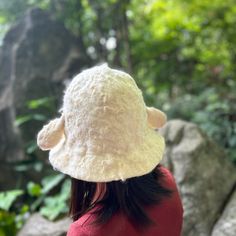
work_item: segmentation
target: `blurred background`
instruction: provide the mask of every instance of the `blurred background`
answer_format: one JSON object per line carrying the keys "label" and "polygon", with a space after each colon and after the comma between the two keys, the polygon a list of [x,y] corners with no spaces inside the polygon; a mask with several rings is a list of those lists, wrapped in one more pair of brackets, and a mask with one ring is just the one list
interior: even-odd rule
{"label": "blurred background", "polygon": [[195,123],[219,146],[224,149],[231,163],[236,163],[236,32],[236,4],[235,0],[125,0],[4,0],[0,0],[0,151],[0,236],[15,235],[31,213],[39,212],[50,220],[55,220],[66,214],[69,188],[69,181],[62,175],[54,173],[48,165],[47,154],[38,150],[35,139],[38,131],[47,120],[56,117],[61,104],[64,87],[73,76],[84,69],[107,61],[111,67],[123,69],[134,77],[138,85],[142,89],[147,106],[158,107],[167,113],[169,119],[181,119]]}

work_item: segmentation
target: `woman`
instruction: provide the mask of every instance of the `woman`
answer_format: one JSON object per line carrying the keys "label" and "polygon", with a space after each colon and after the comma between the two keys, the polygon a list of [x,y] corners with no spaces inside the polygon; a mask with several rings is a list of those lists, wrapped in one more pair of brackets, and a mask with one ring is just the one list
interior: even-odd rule
{"label": "woman", "polygon": [[72,184],[70,213],[74,221],[70,227],[67,236],[80,236],[84,235],[99,236],[104,236],[108,235],[115,236],[128,234],[130,236],[140,235],[177,236],[181,235],[183,212],[182,205],[174,179],[170,172],[159,164],[162,158],[164,150],[164,140],[155,129],[162,127],[166,121],[164,113],[154,108],[146,107],[142,94],[132,77],[122,71],[111,69],[106,65],[100,65],[84,71],[75,77],[65,91],[61,117],[50,122],[39,132],[37,140],[39,147],[43,150],[50,150],[49,155],[50,162],[54,168],[72,177]]}

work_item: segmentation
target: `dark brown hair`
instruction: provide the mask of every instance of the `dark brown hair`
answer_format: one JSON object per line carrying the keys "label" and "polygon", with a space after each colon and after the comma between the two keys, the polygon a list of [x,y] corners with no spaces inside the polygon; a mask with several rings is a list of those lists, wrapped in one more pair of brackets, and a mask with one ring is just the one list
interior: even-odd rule
{"label": "dark brown hair", "polygon": [[131,178],[124,181],[114,181],[105,183],[106,187],[105,195],[100,200],[96,200],[93,202],[97,184],[92,182],[87,182],[75,179],[72,178],[70,208],[70,214],[73,220],[76,220],[95,206],[99,206],[94,212],[97,216],[97,220],[93,223],[98,224],[105,224],[116,212],[123,212],[135,226],[147,227],[154,223],[149,217],[145,210],[146,207],[156,204],[159,204],[163,197],[170,197],[172,191],[162,186],[161,181],[164,176],[160,169],[160,164],[151,173],[138,177]]}

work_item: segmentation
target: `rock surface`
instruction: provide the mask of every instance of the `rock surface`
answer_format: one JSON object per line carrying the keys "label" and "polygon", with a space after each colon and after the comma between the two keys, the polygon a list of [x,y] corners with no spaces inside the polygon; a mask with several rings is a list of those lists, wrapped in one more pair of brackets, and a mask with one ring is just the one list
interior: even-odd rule
{"label": "rock surface", "polygon": [[85,57],[80,52],[80,42],[66,30],[62,23],[54,20],[52,18],[48,13],[37,8],[33,8],[26,12],[25,16],[14,26],[9,31],[5,36],[2,51],[2,68],[0,76],[1,80],[7,81],[11,80],[14,94],[13,98],[15,107],[17,108],[17,115],[23,108],[26,101],[52,95],[57,95],[58,89],[60,93],[62,89],[62,80],[69,78],[79,71],[85,64],[87,62]]}
{"label": "rock surface", "polygon": [[29,219],[21,230],[18,234],[18,236],[66,236],[66,233],[71,222],[68,218],[63,219],[56,222],[51,222],[42,217],[40,214],[33,214]]}
{"label": "rock surface", "polygon": [[215,225],[211,236],[231,236],[236,235],[236,190],[234,190],[234,192],[226,206],[220,218]]}
{"label": "rock surface", "polygon": [[[194,124],[178,120],[175,120],[168,122],[161,132],[165,136],[167,147],[165,157],[163,160],[163,164],[169,168],[174,175],[181,195],[184,208],[184,217],[183,236],[209,236],[216,221],[222,212],[222,208],[229,200],[230,194],[236,181],[236,173],[235,169],[221,149],[215,144]],[[232,233],[230,236],[236,235]]]}
{"label": "rock surface", "polygon": [[[52,117],[57,109],[60,102],[61,95],[64,88],[64,80],[71,77],[82,69],[87,64],[87,58],[80,52],[82,51],[80,42],[66,29],[61,22],[55,20],[46,12],[37,8],[27,10],[25,15],[7,32],[0,50],[0,140],[1,144],[0,149],[0,159],[2,163],[0,167],[0,189],[15,188],[15,179],[11,178],[4,178],[16,174],[12,167],[7,167],[13,162],[19,161],[24,159],[23,145],[35,139],[37,131],[41,128],[42,124],[36,119],[42,119],[43,115]],[[31,109],[27,108],[27,101],[48,97],[53,100],[50,111],[48,108]],[[21,134],[14,124],[15,119],[20,116],[31,117],[30,120],[22,125]],[[33,179],[32,175],[27,171],[28,178]],[[39,117],[34,120],[36,116]]]}
{"label": "rock surface", "polygon": [[[54,99],[54,110],[58,109],[58,103],[61,103],[61,95],[64,88],[63,81],[73,76],[89,63],[86,56],[82,52],[80,41],[72,35],[60,22],[53,20],[51,16],[46,12],[37,8],[34,8],[27,11],[23,18],[9,30],[4,39],[2,49],[0,63],[1,67],[0,76],[0,86],[3,90],[1,96],[4,104],[8,107],[14,104],[15,112],[17,116],[33,115],[35,113],[45,114],[50,117],[49,110],[41,109],[40,112],[33,109],[29,110],[27,107],[27,102],[36,99],[48,97]],[[23,130],[27,131],[22,137],[30,139],[35,138],[35,134],[42,125],[37,122],[28,122],[28,127],[24,126]]]}

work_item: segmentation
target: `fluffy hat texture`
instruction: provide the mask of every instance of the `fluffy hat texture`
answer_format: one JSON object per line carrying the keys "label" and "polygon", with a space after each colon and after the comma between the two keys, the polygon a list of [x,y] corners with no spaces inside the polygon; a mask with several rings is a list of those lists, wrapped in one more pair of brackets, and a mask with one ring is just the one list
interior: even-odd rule
{"label": "fluffy hat texture", "polygon": [[49,155],[50,162],[54,168],[77,179],[95,182],[107,182],[115,180],[125,180],[125,179],[146,174],[153,170],[157,164],[161,161],[164,149],[164,139],[154,129],[159,128],[164,125],[166,121],[166,117],[164,113],[157,109],[146,106],[143,99],[142,93],[131,76],[124,72],[112,69],[105,65],[101,65],[86,70],[76,76],[65,91],[61,117],[51,121],[39,132],[37,139],[37,143],[42,150],[50,150]]}

